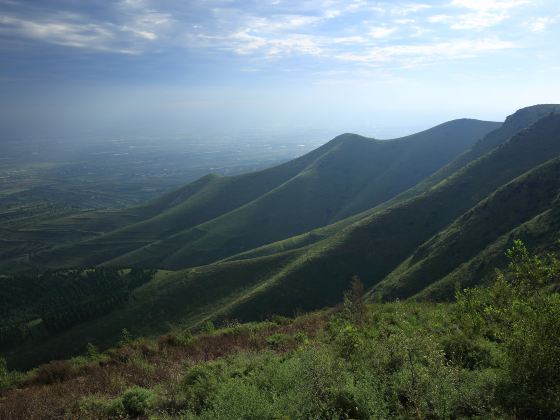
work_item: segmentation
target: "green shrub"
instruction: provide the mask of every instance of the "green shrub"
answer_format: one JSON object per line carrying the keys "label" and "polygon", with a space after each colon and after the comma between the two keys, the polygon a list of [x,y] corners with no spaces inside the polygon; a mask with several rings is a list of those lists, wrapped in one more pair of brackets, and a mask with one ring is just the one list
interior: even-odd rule
{"label": "green shrub", "polygon": [[183,330],[179,331],[175,331],[167,335],[160,337],[160,345],[163,344],[174,347],[175,346],[185,346],[192,343],[194,341],[194,337],[192,333],[188,330]]}
{"label": "green shrub", "polygon": [[136,386],[126,390],[121,397],[120,400],[123,409],[126,414],[132,416],[138,416],[146,414],[147,410],[151,407],[155,399],[155,393],[151,390]]}
{"label": "green shrub", "polygon": [[201,327],[201,332],[207,333],[211,333],[215,331],[215,329],[216,329],[214,324],[211,320],[207,320]]}
{"label": "green shrub", "polygon": [[113,405],[113,401],[105,397],[94,394],[88,395],[80,399],[66,414],[70,418],[95,418],[97,419],[105,417],[108,415],[114,415],[116,416],[124,414],[122,407],[119,409],[114,409]]}
{"label": "green shrub", "polygon": [[209,363],[194,366],[189,369],[180,384],[180,388],[188,408],[196,413],[201,412],[207,405],[214,392],[222,381],[224,376],[224,362],[211,362]]}
{"label": "green shrub", "polygon": [[457,295],[457,306],[461,321],[470,328],[470,333],[478,333],[488,337],[498,343],[504,355],[501,362],[502,376],[497,397],[505,409],[522,417],[555,418],[560,415],[560,327],[560,295],[550,293],[548,288],[560,275],[560,264],[553,255],[547,255],[543,258],[530,255],[521,241],[515,241],[514,246],[506,254],[511,259],[507,273],[498,273],[496,281],[489,287],[466,290]]}
{"label": "green shrub", "polygon": [[497,363],[494,349],[491,343],[478,337],[469,337],[462,331],[447,334],[440,340],[446,359],[450,362],[461,367],[471,370],[480,369],[496,366]]}

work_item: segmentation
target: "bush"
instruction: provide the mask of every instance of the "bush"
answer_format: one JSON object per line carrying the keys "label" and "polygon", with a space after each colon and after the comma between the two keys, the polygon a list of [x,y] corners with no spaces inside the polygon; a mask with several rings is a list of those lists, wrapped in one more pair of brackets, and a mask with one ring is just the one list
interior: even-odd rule
{"label": "bush", "polygon": [[218,387],[223,378],[224,363],[220,362],[212,362],[210,363],[195,366],[189,369],[181,382],[180,387],[184,398],[189,409],[196,413],[201,412],[207,405],[213,393]]}
{"label": "bush", "polygon": [[155,399],[155,395],[153,391],[140,387],[136,386],[126,390],[120,399],[124,412],[131,416],[138,416],[146,414],[147,410],[151,407]]}
{"label": "bush", "polygon": [[497,365],[496,357],[491,343],[478,337],[469,337],[463,332],[454,332],[444,336],[441,340],[441,343],[446,359],[455,365],[471,370],[493,367]]}
{"label": "bush", "polygon": [[32,378],[32,382],[43,385],[62,382],[70,378],[74,375],[74,371],[73,367],[71,363],[67,361],[53,361],[41,366],[36,370],[35,374]]}
{"label": "bush", "polygon": [[560,275],[560,264],[554,256],[548,254],[543,258],[530,255],[521,241],[515,241],[512,249],[508,250],[507,256],[511,259],[507,273],[499,273],[495,282],[490,287],[467,290],[457,295],[457,306],[461,321],[470,328],[470,333],[479,333],[495,341],[503,353],[501,366],[503,374],[499,389],[498,398],[505,409],[513,412],[522,417],[553,418],[560,416],[560,328],[560,295],[551,293],[548,288]]}

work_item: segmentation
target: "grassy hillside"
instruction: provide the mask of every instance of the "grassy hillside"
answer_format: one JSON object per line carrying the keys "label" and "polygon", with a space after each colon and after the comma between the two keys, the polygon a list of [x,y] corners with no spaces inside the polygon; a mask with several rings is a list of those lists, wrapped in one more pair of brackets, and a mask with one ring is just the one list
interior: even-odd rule
{"label": "grassy hillside", "polygon": [[[433,283],[446,276],[452,271],[475,256],[502,236],[546,211],[550,210],[560,191],[560,158],[556,158],[532,170],[502,187],[456,220],[447,228],[439,232],[427,242],[417,248],[412,255],[376,286],[375,290],[386,299],[414,295]],[[466,284],[472,284],[474,279],[466,276],[461,280]],[[542,247],[553,243],[541,243]],[[476,276],[481,274],[472,272],[471,276]],[[447,299],[453,296],[452,290]]]}
{"label": "grassy hillside", "polygon": [[[472,120],[456,120],[402,139],[379,141],[350,134],[340,136],[318,149],[296,160],[264,171],[233,177],[209,177],[149,205],[135,210],[142,220],[86,241],[61,247],[51,252],[42,253],[32,259],[34,264],[65,266],[104,264],[116,266],[153,266],[174,269],[204,264],[320,227],[381,203],[415,184],[456,157],[499,124]],[[67,221],[58,221],[62,226]]]}
{"label": "grassy hillside", "polygon": [[[175,242],[160,241],[142,249],[138,265],[154,265],[164,254],[166,263],[179,265],[185,260],[203,263],[208,255],[223,259],[216,263],[176,272],[159,271],[153,279],[126,291],[126,299],[118,300],[107,312],[99,311],[57,331],[32,335],[19,343],[4,349],[3,353],[14,366],[28,366],[62,355],[70,355],[83,350],[89,341],[103,347],[115,344],[124,327],[134,336],[159,334],[180,325],[190,327],[203,325],[206,321],[232,319],[249,320],[315,309],[335,304],[354,274],[360,275],[367,287],[378,285],[377,291],[385,298],[417,296],[418,298],[450,296],[456,284],[473,284],[487,276],[491,266],[503,263],[500,257],[513,238],[523,237],[536,246],[549,247],[557,233],[556,211],[560,160],[560,116],[552,113],[499,145],[490,152],[466,165],[445,180],[411,198],[386,203],[323,227],[275,242],[263,225],[256,223],[264,214],[279,223],[290,210],[294,218],[301,213],[301,221],[286,219],[284,224],[311,223],[306,212],[298,207],[303,202],[312,214],[322,209],[310,202],[307,195],[316,198],[323,179],[337,183],[344,169],[357,159],[363,163],[350,178],[359,178],[377,171],[384,176],[392,171],[380,161],[371,167],[357,157],[380,151],[408,149],[410,138],[386,143],[354,136],[343,136],[299,160],[263,172],[268,183],[273,184],[284,176],[287,180],[255,200],[249,200],[253,190],[241,190],[240,177],[207,177],[134,211],[146,218],[146,235],[156,234],[148,228],[161,216],[162,227],[184,214],[208,218],[202,210],[231,193],[248,203],[208,222],[171,237]],[[71,246],[60,248],[59,253],[41,254],[41,258],[56,257],[59,264],[81,266],[86,249],[93,262],[100,257],[110,258],[116,249],[127,254],[126,243],[111,240],[111,233],[98,240],[80,244],[73,253]],[[280,212],[271,205],[285,193],[303,189],[307,181],[308,191]],[[270,243],[254,249],[249,235],[258,233]],[[37,311],[21,321],[39,325],[42,317]],[[114,265],[126,266],[130,259],[110,259]],[[250,251],[229,242],[228,237],[241,241]],[[332,191],[324,194],[322,203],[336,195]],[[445,137],[449,126],[435,128]],[[256,174],[247,174],[247,178],[258,185]],[[508,125],[522,127],[512,117]],[[247,233],[237,231],[239,226],[246,226]],[[355,194],[358,201],[366,195]],[[462,120],[453,124],[471,124]],[[543,233],[543,225],[551,232]]]}
{"label": "grassy hillside", "polygon": [[414,252],[416,248],[503,185],[535,167],[560,154],[560,115],[554,114],[545,117],[491,152],[468,165],[427,192],[415,198],[371,214],[333,236],[312,245],[278,275],[269,280],[269,287],[237,307],[231,312],[230,316],[242,319],[275,312],[290,313],[296,308],[310,309],[332,304],[354,274],[358,274],[369,288],[378,283]]}
{"label": "grassy hillside", "polygon": [[536,105],[523,108],[508,116],[501,127],[491,132],[486,136],[480,140],[471,148],[463,153],[454,160],[430,176],[402,194],[396,197],[396,201],[402,201],[430,188],[440,182],[471,162],[481,157],[496,147],[510,139],[515,134],[537,122],[541,118],[551,113],[556,113],[560,112],[560,105],[556,104],[546,104],[542,105]]}
{"label": "grassy hillside", "polygon": [[487,283],[495,273],[494,267],[502,267],[506,264],[505,252],[514,239],[520,238],[532,248],[541,252],[552,250],[558,251],[560,244],[560,203],[557,199],[549,209],[530,220],[509,231],[487,246],[473,257],[455,268],[448,274],[430,285],[413,297],[420,300],[440,301],[446,300],[462,287],[471,287],[476,284]]}
{"label": "grassy hillside", "polygon": [[322,418],[359,419],[382,418],[520,418],[551,419],[560,416],[560,294],[551,292],[560,273],[560,262],[556,256],[541,257],[529,254],[522,243],[516,243],[509,253],[511,260],[507,272],[495,277],[489,287],[470,289],[458,294],[456,303],[446,304],[407,302],[367,304],[359,283],[355,281],[345,294],[343,303],[335,308],[290,319],[276,317],[266,322],[248,324],[230,323],[217,329],[209,324],[204,331],[194,334],[185,330],[176,330],[157,339],[122,340],[118,346],[101,353],[92,345],[84,355],[65,361],[55,361],[23,374],[7,371],[0,360],[0,418],[20,419],[107,419],[111,418],[266,419],[284,418],[297,419]]}
{"label": "grassy hillside", "polygon": [[[119,301],[108,310],[81,320],[81,322],[56,331],[42,331],[38,334],[27,335],[26,339],[0,349],[1,355],[9,360],[10,365],[19,368],[26,368],[55,358],[66,357],[83,352],[89,342],[101,347],[105,348],[117,342],[121,336],[122,329],[126,329],[134,337],[160,334],[180,325],[188,327],[194,327],[208,320],[218,318],[222,310],[236,304],[237,300],[252,293],[268,278],[272,276],[288,262],[292,256],[289,252],[272,256],[253,259],[248,261],[232,262],[189,269],[177,273],[162,271],[158,272],[154,278],[138,287],[128,289],[126,298]],[[27,304],[36,306],[40,305],[40,296],[29,295]],[[21,321],[36,320],[37,316],[31,318],[21,317],[17,319],[19,325]],[[92,294],[90,300],[104,297],[100,294]]]}
{"label": "grassy hillside", "polygon": [[[115,343],[124,327],[135,336],[158,334],[167,331],[176,325],[197,326],[211,319],[255,319],[278,313],[291,315],[297,311],[315,309],[335,303],[353,275],[358,274],[369,287],[377,283],[404,261],[417,247],[498,188],[525,172],[560,153],[558,116],[549,116],[530,129],[524,131],[489,154],[468,165],[448,179],[417,197],[389,206],[382,206],[309,232],[226,258],[220,262],[175,273],[161,272],[152,280],[133,290],[127,300],[107,313],[37,340],[26,341],[3,352],[15,366],[29,366],[64,353],[70,355],[83,350],[88,342],[104,347]],[[359,138],[338,140],[338,146],[331,146],[326,156],[338,156],[340,148],[352,147],[355,141],[363,147],[377,147],[375,141]],[[191,198],[201,191],[209,191],[228,178],[209,177],[183,193]],[[184,203],[184,196],[162,198],[161,207],[175,208],[174,200]],[[555,178],[553,170],[544,177],[553,186]],[[544,198],[536,201],[531,214],[537,213]],[[316,161],[322,163],[325,158],[322,154]],[[522,191],[532,192],[529,184]]]}
{"label": "grassy hillside", "polygon": [[537,105],[521,109],[506,118],[506,122],[499,128],[491,132],[479,141],[470,149],[462,154],[456,159],[430,176],[404,192],[370,210],[360,213],[324,227],[312,230],[303,234],[257,248],[228,258],[229,259],[248,258],[259,255],[269,255],[275,252],[298,248],[314,243],[333,235],[344,227],[355,222],[373,211],[378,212],[425,192],[444,179],[490,150],[494,147],[507,141],[513,135],[537,122],[540,118],[560,109],[560,105]]}

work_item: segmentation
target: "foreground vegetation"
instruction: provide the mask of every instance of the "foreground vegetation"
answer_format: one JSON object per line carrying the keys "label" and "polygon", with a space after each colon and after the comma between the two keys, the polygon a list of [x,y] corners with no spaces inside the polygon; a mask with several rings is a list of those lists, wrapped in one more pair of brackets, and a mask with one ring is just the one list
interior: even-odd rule
{"label": "foreground vegetation", "polygon": [[229,323],[216,330],[210,323],[194,335],[187,331],[177,331],[158,340],[131,340],[125,330],[119,346],[101,354],[91,345],[86,355],[67,361],[51,362],[25,374],[2,371],[0,382],[4,390],[0,395],[0,418],[107,418],[124,417],[228,419],[287,418],[557,418],[560,413],[560,296],[554,289],[560,273],[560,261],[553,255],[531,256],[520,241],[508,253],[511,262],[507,271],[497,273],[492,285],[459,291],[456,303],[448,304],[401,302],[370,304],[365,302],[360,282],[356,279],[340,307],[292,319],[277,318],[258,324]]}

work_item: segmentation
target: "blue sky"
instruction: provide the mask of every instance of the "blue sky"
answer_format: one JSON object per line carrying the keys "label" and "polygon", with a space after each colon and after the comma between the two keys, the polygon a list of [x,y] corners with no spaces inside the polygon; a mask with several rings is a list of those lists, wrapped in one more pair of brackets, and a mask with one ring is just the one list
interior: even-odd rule
{"label": "blue sky", "polygon": [[466,117],[501,120],[517,108],[535,103],[560,102],[560,3],[556,0],[458,0],[416,1],[320,0],[316,1],[156,0],[86,1],[70,0],[0,0],[0,122],[4,136],[97,133],[104,136],[131,133],[161,135],[251,129],[325,128],[332,131],[353,131],[379,137],[403,134],[453,118]]}

